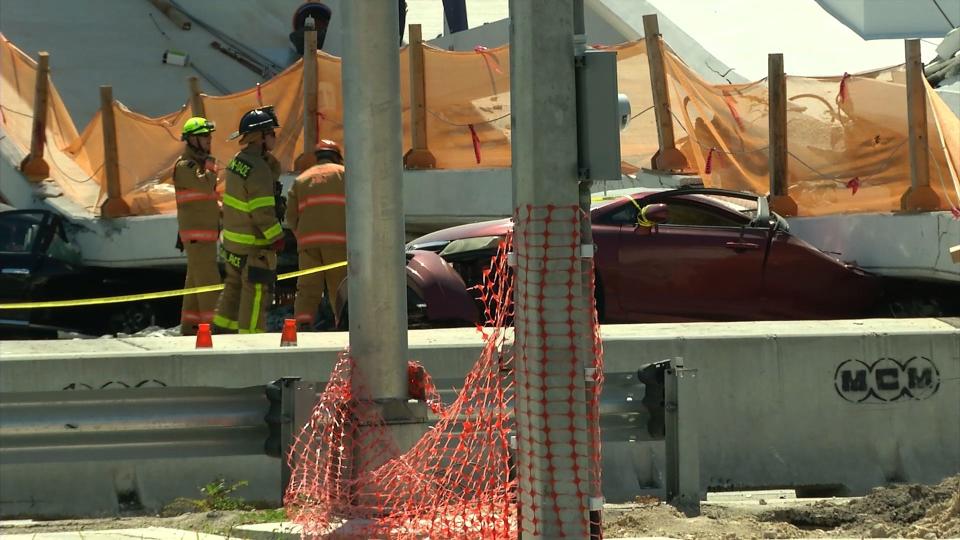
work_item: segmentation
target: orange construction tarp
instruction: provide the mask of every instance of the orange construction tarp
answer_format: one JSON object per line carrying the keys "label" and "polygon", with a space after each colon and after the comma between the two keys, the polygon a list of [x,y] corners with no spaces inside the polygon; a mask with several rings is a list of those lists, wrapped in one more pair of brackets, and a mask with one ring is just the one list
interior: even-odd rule
{"label": "orange construction tarp", "polygon": [[[788,191],[798,204],[800,215],[899,211],[901,197],[910,185],[904,67],[900,66],[872,72],[825,78],[788,76]],[[665,64],[678,147],[706,186],[768,193],[768,92],[765,79],[751,84],[708,84],[667,48]],[[424,47],[424,63],[428,145],[441,170],[511,166],[509,47],[464,52],[454,52]],[[143,117],[115,101],[113,105],[117,128],[121,191],[135,215],[175,212],[170,173],[183,144],[179,139],[180,126],[191,114],[188,106],[158,118]],[[288,172],[303,149],[302,61],[258,87],[226,96],[202,96],[206,116],[219,125],[213,152],[221,167],[239,150],[235,141],[225,141],[244,112],[260,104],[273,104],[281,122],[276,154]],[[104,199],[103,140],[100,112],[79,135],[51,80],[46,137],[52,179],[77,203],[95,212]],[[647,167],[658,146],[645,43],[640,41],[609,47],[618,53],[619,91],[628,95],[635,115],[620,136],[625,171]],[[939,194],[943,211],[960,206],[960,122],[935,91],[926,86],[931,187]],[[4,132],[25,153],[29,150],[36,63],[0,34],[0,103]],[[342,140],[343,117],[340,59],[318,51],[318,116],[309,120],[319,137]],[[404,148],[410,149],[408,47],[400,50]]]}

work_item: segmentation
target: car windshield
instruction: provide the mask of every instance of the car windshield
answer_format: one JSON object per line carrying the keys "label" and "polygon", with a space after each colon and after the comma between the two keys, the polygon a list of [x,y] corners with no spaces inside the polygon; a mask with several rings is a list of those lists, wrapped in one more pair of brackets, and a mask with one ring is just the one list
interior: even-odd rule
{"label": "car windshield", "polygon": [[0,252],[15,253],[28,253],[33,251],[35,245],[39,238],[39,234],[43,218],[42,214],[15,212],[0,213]]}

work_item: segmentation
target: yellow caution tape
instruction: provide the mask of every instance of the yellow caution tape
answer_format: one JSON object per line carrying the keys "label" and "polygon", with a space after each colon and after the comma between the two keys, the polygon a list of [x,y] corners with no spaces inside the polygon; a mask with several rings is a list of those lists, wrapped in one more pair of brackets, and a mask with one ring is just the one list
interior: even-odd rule
{"label": "yellow caution tape", "polygon": [[619,196],[593,196],[591,199],[592,202],[598,202],[614,200],[621,198],[631,202],[638,210],[637,222],[637,226],[648,227],[653,227],[656,223],[646,219],[645,212],[645,207],[642,208],[634,198],[628,196],[623,195]]}
{"label": "yellow caution tape", "polygon": [[[0,304],[0,310],[9,309],[28,309],[62,307],[70,307],[119,303],[143,300],[158,299],[223,290],[223,284],[218,284],[184,289],[129,295],[87,299],[19,303],[9,304]],[[284,280],[346,266],[348,261],[342,261],[337,263],[282,274],[277,277],[278,280]]]}

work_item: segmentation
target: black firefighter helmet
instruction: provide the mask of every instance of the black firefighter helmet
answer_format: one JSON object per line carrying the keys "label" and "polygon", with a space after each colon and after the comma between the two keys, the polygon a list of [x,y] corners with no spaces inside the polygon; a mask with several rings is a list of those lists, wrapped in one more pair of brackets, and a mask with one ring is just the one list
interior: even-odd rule
{"label": "black firefighter helmet", "polygon": [[239,124],[238,130],[231,135],[227,140],[233,140],[245,134],[257,131],[268,131],[276,129],[280,127],[276,114],[272,106],[265,106],[250,110],[241,117]]}

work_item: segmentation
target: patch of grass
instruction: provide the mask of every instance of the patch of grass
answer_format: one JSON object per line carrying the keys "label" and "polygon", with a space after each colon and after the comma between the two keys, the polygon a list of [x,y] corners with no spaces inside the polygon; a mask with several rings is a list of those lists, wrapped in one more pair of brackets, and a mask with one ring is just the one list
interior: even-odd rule
{"label": "patch of grass", "polygon": [[218,510],[222,511],[241,510],[252,510],[251,506],[247,505],[243,499],[232,495],[235,491],[248,485],[248,482],[244,480],[228,485],[225,479],[219,478],[200,488],[205,498],[199,500],[199,506],[201,511],[207,511]]}
{"label": "patch of grass", "polygon": [[164,507],[159,515],[166,517],[170,517],[187,513],[218,511],[242,511],[253,510],[252,506],[246,503],[243,498],[233,496],[234,492],[249,484],[244,480],[230,484],[223,478],[218,478],[200,488],[203,497],[198,499],[179,497]]}
{"label": "patch of grass", "polygon": [[285,508],[277,508],[273,509],[267,509],[248,512],[243,513],[240,517],[242,521],[242,525],[252,524],[282,522],[287,520],[287,516]]}

